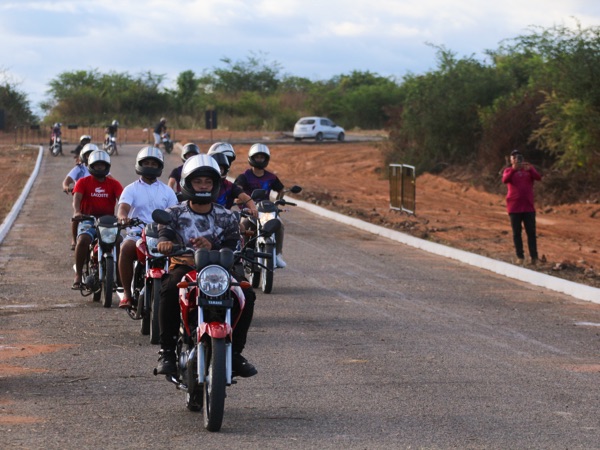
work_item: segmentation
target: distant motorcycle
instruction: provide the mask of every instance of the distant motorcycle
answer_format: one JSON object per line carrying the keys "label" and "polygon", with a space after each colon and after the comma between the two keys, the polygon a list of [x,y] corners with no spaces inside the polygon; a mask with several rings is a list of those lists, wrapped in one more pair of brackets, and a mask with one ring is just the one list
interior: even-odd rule
{"label": "distant motorcycle", "polygon": [[161,141],[163,145],[166,152],[170,154],[172,152],[174,144],[170,137],[169,133],[166,132],[161,135]]}
{"label": "distant motorcycle", "polygon": [[[267,191],[262,189],[258,189],[253,192],[251,197],[257,205],[258,215],[258,220],[252,217],[246,212],[242,211],[242,215],[246,217],[253,223],[257,234],[245,243],[245,247],[252,246],[257,253],[264,253],[272,256],[268,258],[257,258],[258,264],[246,263],[245,268],[246,276],[250,279],[254,288],[260,287],[261,291],[268,294],[272,292],[276,255],[276,237],[275,233],[265,233],[264,229],[266,224],[273,220],[279,222],[278,218],[280,213],[284,211],[280,206],[295,206],[297,205],[282,198],[274,202],[270,201],[267,197]],[[299,186],[294,186],[284,192],[299,193],[303,189]],[[251,232],[245,234],[252,236]]]}
{"label": "distant motorcycle", "polygon": [[117,149],[116,136],[112,134],[108,134],[105,139],[104,143],[103,144],[103,150],[104,150],[111,156],[117,154],[118,154]]}
{"label": "distant motorcycle", "polygon": [[54,132],[52,135],[52,143],[50,147],[50,151],[53,156],[63,155],[62,154],[62,138],[59,130],[58,132]]}

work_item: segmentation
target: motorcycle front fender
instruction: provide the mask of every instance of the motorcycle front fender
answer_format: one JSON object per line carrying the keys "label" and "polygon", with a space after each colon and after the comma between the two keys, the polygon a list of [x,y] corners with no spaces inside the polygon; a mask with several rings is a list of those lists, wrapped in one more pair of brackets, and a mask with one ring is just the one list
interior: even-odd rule
{"label": "motorcycle front fender", "polygon": [[166,273],[165,269],[161,267],[162,268],[149,268],[146,275],[146,278],[157,279],[159,279]]}
{"label": "motorcycle front fender", "polygon": [[198,328],[198,343],[205,334],[212,338],[225,338],[232,335],[232,329],[229,324],[221,322],[212,322],[208,323],[204,322]]}

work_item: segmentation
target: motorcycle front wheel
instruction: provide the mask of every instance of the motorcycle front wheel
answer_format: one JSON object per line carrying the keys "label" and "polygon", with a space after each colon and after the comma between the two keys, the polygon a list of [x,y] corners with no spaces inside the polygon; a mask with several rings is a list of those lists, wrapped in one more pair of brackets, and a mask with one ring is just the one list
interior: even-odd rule
{"label": "motorcycle front wheel", "polygon": [[151,331],[151,317],[152,313],[150,307],[151,309],[152,297],[152,287],[151,282],[147,280],[145,283],[145,288],[143,291],[143,295],[139,297],[138,302],[138,308],[141,313],[141,335],[150,335]]}
{"label": "motorcycle front wheel", "polygon": [[269,258],[265,258],[263,263],[267,268],[261,268],[260,275],[260,285],[262,292],[267,294],[272,292],[273,282],[274,256],[274,244],[266,244],[265,247],[264,252],[273,255]]}
{"label": "motorcycle front wheel", "polygon": [[103,306],[106,308],[110,308],[112,305],[112,300],[114,281],[115,263],[112,256],[107,256],[103,262],[104,268],[104,274],[103,285],[104,297]]}
{"label": "motorcycle front wheel", "polygon": [[111,156],[113,156],[115,153],[116,149],[115,145],[111,144],[109,144],[106,148],[106,152]]}
{"label": "motorcycle front wheel", "polygon": [[203,386],[204,408],[203,414],[205,429],[209,431],[219,431],[221,427],[224,413],[224,405],[226,390],[226,344],[224,338],[211,338],[211,346],[203,346],[205,350],[206,372],[205,381]]}
{"label": "motorcycle front wheel", "polygon": [[60,146],[56,144],[54,144],[51,149],[51,152],[53,156],[58,156],[61,152],[62,154],[62,150]]}
{"label": "motorcycle front wheel", "polygon": [[159,309],[160,301],[161,279],[152,279],[152,293],[150,298],[151,302],[151,310],[149,311],[151,320],[150,334],[150,338],[151,344],[155,345],[159,344],[160,335],[159,322]]}

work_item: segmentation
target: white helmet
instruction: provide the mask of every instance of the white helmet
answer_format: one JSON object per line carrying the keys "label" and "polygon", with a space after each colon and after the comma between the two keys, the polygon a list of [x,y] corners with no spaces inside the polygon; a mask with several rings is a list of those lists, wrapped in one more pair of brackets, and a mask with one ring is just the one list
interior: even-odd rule
{"label": "white helmet", "polygon": [[[152,178],[156,178],[161,176],[164,165],[164,160],[162,152],[157,148],[152,146],[148,146],[141,149],[138,153],[136,158],[135,167],[136,174],[147,177]],[[145,167],[141,165],[141,162],[147,159],[152,159],[158,162],[159,166],[158,168],[150,167]]]}
{"label": "white helmet", "polygon": [[[270,152],[268,147],[263,144],[259,143],[252,145],[249,151],[248,156],[248,161],[251,166],[256,168],[263,169],[267,167],[269,163],[270,157]],[[265,158],[264,162],[258,163],[253,157],[258,154],[264,154]]]}
{"label": "white helmet", "polygon": [[88,158],[91,152],[98,150],[99,150],[98,146],[92,143],[89,143],[85,145],[84,146],[80,152],[80,158],[85,165],[88,165]]}
{"label": "white helmet", "polygon": [[[221,175],[219,166],[212,156],[201,154],[190,157],[184,164],[182,170],[180,183],[181,189],[181,197],[185,200],[190,200],[194,203],[201,204],[206,204],[216,201],[219,193]],[[199,176],[203,176],[211,178],[213,182],[213,186],[211,192],[198,192],[194,190],[192,185],[191,180]]]}
{"label": "white helmet", "polygon": [[[91,152],[88,158],[88,170],[91,175],[99,177],[103,177],[107,176],[110,172],[111,162],[110,157],[106,151],[102,150],[95,150]],[[107,166],[102,170],[93,168],[93,165],[99,162],[104,162]]]}
{"label": "white helmet", "polygon": [[224,142],[217,142],[210,147],[207,154],[212,156],[217,153],[221,153],[226,156],[228,160],[230,165],[235,161],[236,157],[235,151],[232,145],[228,143]]}
{"label": "white helmet", "polygon": [[90,135],[81,135],[80,139],[80,143],[83,143],[83,141],[88,141],[85,143],[87,143],[91,142],[91,138],[92,139]]}

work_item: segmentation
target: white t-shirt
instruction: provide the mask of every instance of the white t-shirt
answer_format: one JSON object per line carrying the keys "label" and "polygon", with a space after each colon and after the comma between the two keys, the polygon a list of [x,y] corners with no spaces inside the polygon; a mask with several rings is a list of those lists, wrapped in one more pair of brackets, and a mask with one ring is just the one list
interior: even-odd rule
{"label": "white t-shirt", "polygon": [[86,165],[81,164],[76,164],[67,175],[67,177],[69,177],[76,182],[78,180],[86,176],[90,175],[90,174]]}
{"label": "white t-shirt", "polygon": [[[124,203],[130,205],[129,218],[137,218],[146,223],[152,223],[152,212],[156,209],[164,209],[179,204],[175,192],[171,188],[161,181],[157,179],[153,184],[148,184],[140,179],[126,186],[123,191],[119,200],[119,204]],[[127,230],[127,234],[136,234],[142,230],[138,227],[132,227]]]}

